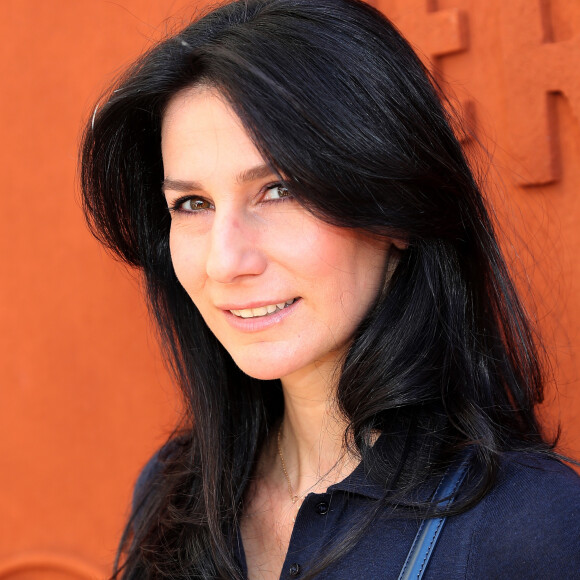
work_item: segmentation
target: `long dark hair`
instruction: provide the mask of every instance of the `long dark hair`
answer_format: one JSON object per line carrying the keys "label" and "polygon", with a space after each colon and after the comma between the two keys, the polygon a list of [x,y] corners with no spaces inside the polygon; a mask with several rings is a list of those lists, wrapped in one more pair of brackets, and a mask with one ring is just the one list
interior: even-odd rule
{"label": "long dark hair", "polygon": [[[501,453],[513,449],[549,452],[533,411],[541,400],[543,383],[534,337],[507,271],[486,207],[436,85],[408,44],[381,13],[357,0],[240,0],[218,8],[144,54],[114,87],[87,126],[82,147],[82,183],[85,210],[94,235],[124,261],[143,270],[149,299],[169,361],[182,390],[188,413],[180,430],[159,454],[159,468],[139,500],[123,541],[125,578],[235,578],[241,575],[233,549],[244,496],[260,449],[284,408],[279,381],[263,382],[244,375],[207,327],[173,272],[168,243],[170,217],[160,188],[163,177],[159,130],[167,103],[181,89],[203,83],[217,88],[232,105],[261,154],[285,179],[294,196],[316,217],[336,225],[407,240],[385,294],[362,322],[343,363],[337,389],[338,406],[350,424],[345,439],[363,459],[368,455],[371,430],[386,432],[387,451],[377,464],[387,499],[396,487],[398,506],[413,506],[412,493],[468,445],[474,450],[469,487],[452,509],[463,511],[479,500],[494,483]],[[428,512],[432,505],[414,505],[413,514]]]}

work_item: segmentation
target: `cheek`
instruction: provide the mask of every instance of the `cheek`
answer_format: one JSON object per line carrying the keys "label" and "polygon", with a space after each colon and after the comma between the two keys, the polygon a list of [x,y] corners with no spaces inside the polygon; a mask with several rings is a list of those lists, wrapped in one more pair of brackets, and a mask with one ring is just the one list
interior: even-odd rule
{"label": "cheek", "polygon": [[199,240],[192,240],[178,230],[171,229],[169,243],[172,262],[175,273],[179,281],[194,302],[203,285],[205,267],[205,263],[203,257],[202,245]]}
{"label": "cheek", "polygon": [[336,288],[343,291],[356,294],[355,298],[363,302],[373,300],[384,284],[387,273],[387,265],[390,242],[386,240],[377,241],[351,231],[325,226],[321,231],[317,241],[318,268],[334,281]]}

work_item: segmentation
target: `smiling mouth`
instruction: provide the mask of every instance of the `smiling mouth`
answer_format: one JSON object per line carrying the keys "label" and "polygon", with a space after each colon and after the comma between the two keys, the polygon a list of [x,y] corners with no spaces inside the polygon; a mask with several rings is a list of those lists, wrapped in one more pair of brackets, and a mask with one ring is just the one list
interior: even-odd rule
{"label": "smiling mouth", "polygon": [[269,315],[284,309],[294,303],[299,298],[294,298],[281,303],[274,304],[262,306],[257,308],[237,310],[230,310],[231,313],[236,316],[242,318],[248,318],[261,317]]}

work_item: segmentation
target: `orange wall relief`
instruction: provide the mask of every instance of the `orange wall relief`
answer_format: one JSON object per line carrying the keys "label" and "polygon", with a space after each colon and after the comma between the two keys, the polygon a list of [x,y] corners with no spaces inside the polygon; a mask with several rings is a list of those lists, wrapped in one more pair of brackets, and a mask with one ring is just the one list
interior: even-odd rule
{"label": "orange wall relief", "polygon": [[[186,22],[202,3],[183,0],[4,0],[0,39],[3,70],[0,109],[3,194],[0,198],[0,242],[4,265],[0,285],[0,467],[0,580],[106,578],[127,513],[133,482],[143,463],[168,435],[179,413],[178,399],[163,366],[148,319],[138,279],[110,259],[87,232],[80,209],[75,162],[81,127],[107,82],[153,41]],[[557,386],[550,385],[544,412],[549,425],[561,420],[563,450],[580,457],[579,329],[580,317],[580,195],[580,3],[570,0],[374,0],[373,4],[394,19],[459,104],[465,118],[494,161],[487,177],[487,188],[501,224],[501,234],[513,270],[546,341],[553,363]],[[476,150],[474,138],[464,143],[470,154]]]}
{"label": "orange wall relief", "polygon": [[[580,395],[577,389],[580,366],[578,358],[580,313],[579,268],[576,254],[580,246],[580,230],[576,225],[580,211],[577,191],[580,184],[580,76],[577,72],[580,64],[580,4],[571,0],[493,0],[485,3],[474,0],[375,0],[374,5],[389,15],[418,50],[489,154],[492,164],[486,176],[486,190],[500,222],[499,229],[513,272],[547,346],[556,380],[547,391],[544,412],[546,423],[552,430],[559,420],[563,426],[562,449],[577,457],[580,451]],[[467,142],[467,151],[473,153],[476,149],[474,143]]]}

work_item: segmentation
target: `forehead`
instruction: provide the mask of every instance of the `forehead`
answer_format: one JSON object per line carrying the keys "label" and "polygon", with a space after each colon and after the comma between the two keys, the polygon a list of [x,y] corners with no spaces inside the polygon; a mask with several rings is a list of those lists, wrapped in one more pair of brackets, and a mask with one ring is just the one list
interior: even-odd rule
{"label": "forehead", "polygon": [[162,126],[172,122],[177,117],[182,117],[183,115],[194,116],[196,111],[200,111],[199,118],[200,121],[205,118],[205,113],[213,111],[218,112],[218,118],[222,113],[227,117],[231,117],[231,121],[236,122],[241,124],[239,120],[224,96],[217,88],[207,85],[202,84],[184,88],[171,97],[166,107],[163,117]]}
{"label": "forehead", "polygon": [[169,102],[162,120],[162,153],[165,173],[166,177],[201,179],[219,169],[221,173],[238,172],[246,168],[264,162],[241,122],[222,94],[214,88],[202,86],[186,89],[176,94]]}

